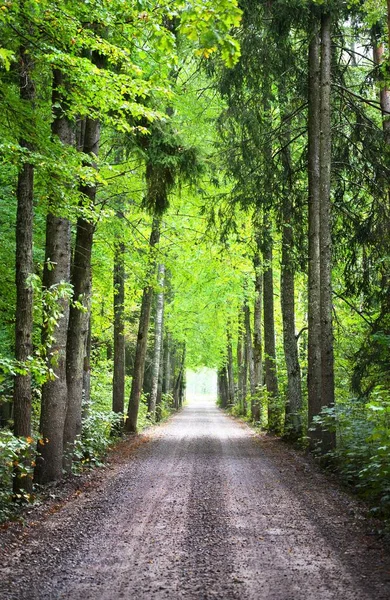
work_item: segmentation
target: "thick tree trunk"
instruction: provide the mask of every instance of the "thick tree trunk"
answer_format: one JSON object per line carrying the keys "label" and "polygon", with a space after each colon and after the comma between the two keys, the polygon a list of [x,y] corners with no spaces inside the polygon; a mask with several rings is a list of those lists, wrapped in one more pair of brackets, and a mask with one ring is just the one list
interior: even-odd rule
{"label": "thick tree trunk", "polygon": [[[27,358],[32,355],[33,303],[33,293],[31,285],[28,280],[33,272],[33,210],[34,168],[32,164],[24,163],[19,172],[17,186],[16,249],[16,304],[15,327],[15,358],[22,364],[27,365]],[[19,436],[29,437],[31,433],[31,404],[32,400],[31,381],[31,375],[29,371],[24,375],[16,375],[14,382],[14,435]],[[32,62],[30,53],[22,47],[19,54],[20,64],[19,81],[20,97],[27,104],[32,104],[35,94],[34,85],[31,78]],[[32,482],[30,477],[18,477],[17,471],[13,483],[15,494],[23,489],[27,492],[31,491]],[[27,141],[21,138],[20,145],[28,150],[32,150],[32,145]]]}
{"label": "thick tree trunk", "polygon": [[[318,30],[313,35],[309,48],[308,114],[308,183],[309,187],[308,208],[308,248],[309,252],[308,269],[308,370],[307,375],[308,397],[308,416],[309,428],[312,424],[313,418],[321,412],[321,323],[320,300],[320,197],[319,193],[320,173],[320,42]],[[320,432],[308,430],[313,446],[320,437]]]}
{"label": "thick tree trunk", "polygon": [[[34,477],[37,482],[42,484],[49,481],[61,479],[62,475],[63,445],[63,436],[67,402],[66,361],[66,350],[69,314],[69,299],[61,300],[62,315],[54,333],[55,342],[47,349],[48,359],[52,364],[55,378],[45,383],[42,388],[42,394],[40,424],[40,437],[48,442],[37,445],[40,455],[37,459]],[[70,281],[71,247],[71,227],[70,220],[48,213],[46,223],[46,240],[45,261],[43,277],[43,286],[47,289],[60,283]],[[60,87],[67,83],[61,71],[55,69],[53,73],[53,88],[52,101],[54,116],[52,127],[52,132],[64,145],[75,146],[75,131],[74,124],[65,117],[62,107],[64,103]],[[42,337],[45,338],[45,330]],[[55,198],[53,202],[55,209]]]}
{"label": "thick tree trunk", "polygon": [[154,343],[154,350],[152,370],[152,382],[148,405],[148,411],[154,421],[155,418],[159,375],[160,369],[160,362],[163,337],[163,324],[164,302],[164,290],[165,266],[162,264],[158,264],[158,270],[157,281],[159,288],[156,298],[155,336]]}
{"label": "thick tree trunk", "polygon": [[[321,129],[320,136],[320,234],[321,298],[321,402],[323,406],[332,407],[335,401],[334,376],[333,329],[332,318],[333,305],[332,288],[332,227],[331,214],[332,210],[331,203],[331,16],[323,15],[321,21],[321,77],[320,100]],[[335,433],[323,430],[322,435],[322,450],[326,452],[334,447],[336,442]]]}
{"label": "thick tree trunk", "polygon": [[[69,471],[71,466],[73,448],[76,437],[81,435],[84,368],[90,316],[91,280],[91,262],[93,239],[95,224],[80,216],[77,222],[76,238],[71,280],[73,285],[74,295],[74,301],[82,304],[82,309],[72,304],[70,310],[67,345],[66,368],[67,374],[68,400],[64,431],[64,468]],[[100,122],[87,117],[86,121],[84,139],[84,152],[93,156],[98,156],[100,136]],[[95,203],[96,191],[96,185],[83,187],[81,191],[88,199],[91,205]]]}
{"label": "thick tree trunk", "polygon": [[113,392],[112,407],[114,412],[119,413],[124,413],[125,387],[125,348],[124,325],[125,280],[125,246],[122,240],[115,247],[113,282],[114,284],[114,343],[113,386]]}
{"label": "thick tree trunk", "polygon": [[228,380],[227,369],[225,365],[218,370],[218,383],[219,399],[221,408],[225,409],[228,405],[229,396],[228,387]]}
{"label": "thick tree trunk", "polygon": [[[125,427],[128,432],[136,432],[139,406],[142,389],[144,374],[148,334],[153,294],[153,285],[149,284],[144,288],[141,309],[138,332],[136,350],[132,384],[128,409],[128,417],[126,421]],[[160,235],[160,219],[154,216],[150,240],[150,248],[152,253],[155,246],[158,244]],[[152,255],[152,262],[149,277],[154,276],[155,268],[155,259]]]}
{"label": "thick tree trunk", "polygon": [[263,296],[264,326],[265,376],[265,381],[268,394],[268,427],[270,431],[278,431],[280,427],[280,422],[281,416],[277,408],[278,390],[278,383],[276,365],[276,352],[275,333],[274,310],[273,266],[272,265],[273,260],[272,243],[271,234],[269,228],[268,218],[265,215],[264,222],[264,272],[263,276],[264,286]]}

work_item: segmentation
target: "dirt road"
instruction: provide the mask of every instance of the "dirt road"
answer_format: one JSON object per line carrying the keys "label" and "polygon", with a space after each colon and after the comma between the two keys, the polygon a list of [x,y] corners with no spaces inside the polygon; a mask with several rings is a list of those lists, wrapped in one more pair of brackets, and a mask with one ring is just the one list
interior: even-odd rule
{"label": "dirt road", "polygon": [[229,418],[211,404],[192,403],[166,425],[154,431],[150,440],[134,451],[130,459],[114,465],[99,477],[97,486],[80,493],[56,511],[17,536],[4,531],[0,536],[7,547],[0,563],[0,600],[95,600],[200,599],[307,600],[383,600],[390,598],[390,561],[376,538],[367,534],[357,506],[304,460],[275,440],[255,436],[249,428]]}

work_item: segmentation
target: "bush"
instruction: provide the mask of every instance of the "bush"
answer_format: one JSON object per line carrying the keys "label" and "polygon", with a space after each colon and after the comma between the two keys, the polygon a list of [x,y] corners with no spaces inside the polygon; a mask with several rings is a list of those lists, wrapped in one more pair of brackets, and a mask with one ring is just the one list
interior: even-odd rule
{"label": "bush", "polygon": [[74,458],[73,469],[76,473],[88,467],[102,466],[102,460],[111,445],[116,441],[117,437],[116,432],[120,431],[121,425],[123,421],[123,414],[115,413],[111,411],[92,411],[83,421],[82,434],[75,444],[73,454]]}
{"label": "bush", "polygon": [[14,468],[17,467],[18,476],[22,478],[31,477],[34,465],[32,458],[34,454],[34,443],[32,438],[23,438],[14,436],[12,432],[8,430],[0,430],[0,523],[11,516],[18,501],[31,501],[31,496],[22,490],[15,497],[12,490],[13,479],[16,473]]}

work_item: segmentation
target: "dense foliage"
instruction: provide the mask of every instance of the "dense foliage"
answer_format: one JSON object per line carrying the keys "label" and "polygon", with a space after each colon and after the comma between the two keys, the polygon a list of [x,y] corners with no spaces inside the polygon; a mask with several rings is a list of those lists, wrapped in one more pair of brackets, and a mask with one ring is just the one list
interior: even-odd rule
{"label": "dense foliage", "polygon": [[0,353],[0,504],[3,518],[14,500],[32,499],[32,477],[38,485],[99,462],[123,429],[134,431],[166,416],[183,403],[186,369],[205,365],[218,370],[220,405],[327,458],[349,483],[373,500],[378,513],[390,509],[389,420],[390,337],[389,320],[389,136],[388,15],[385,2],[329,0],[279,0],[274,3],[230,0],[157,2],[20,0],[0,6],[0,128],[1,244]]}

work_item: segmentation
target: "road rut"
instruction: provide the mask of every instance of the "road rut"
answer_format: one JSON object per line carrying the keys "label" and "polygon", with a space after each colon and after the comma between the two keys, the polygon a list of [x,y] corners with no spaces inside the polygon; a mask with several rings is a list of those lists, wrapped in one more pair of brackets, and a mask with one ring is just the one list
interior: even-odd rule
{"label": "road rut", "polygon": [[210,403],[192,402],[167,424],[154,430],[149,441],[136,449],[130,460],[106,472],[94,489],[83,492],[15,540],[5,549],[0,567],[0,600],[76,600],[159,599],[180,600],[236,599],[261,600],[387,600],[390,596],[390,560],[380,541],[367,533],[357,505],[307,462],[277,440],[254,434],[247,426],[235,421]]}

